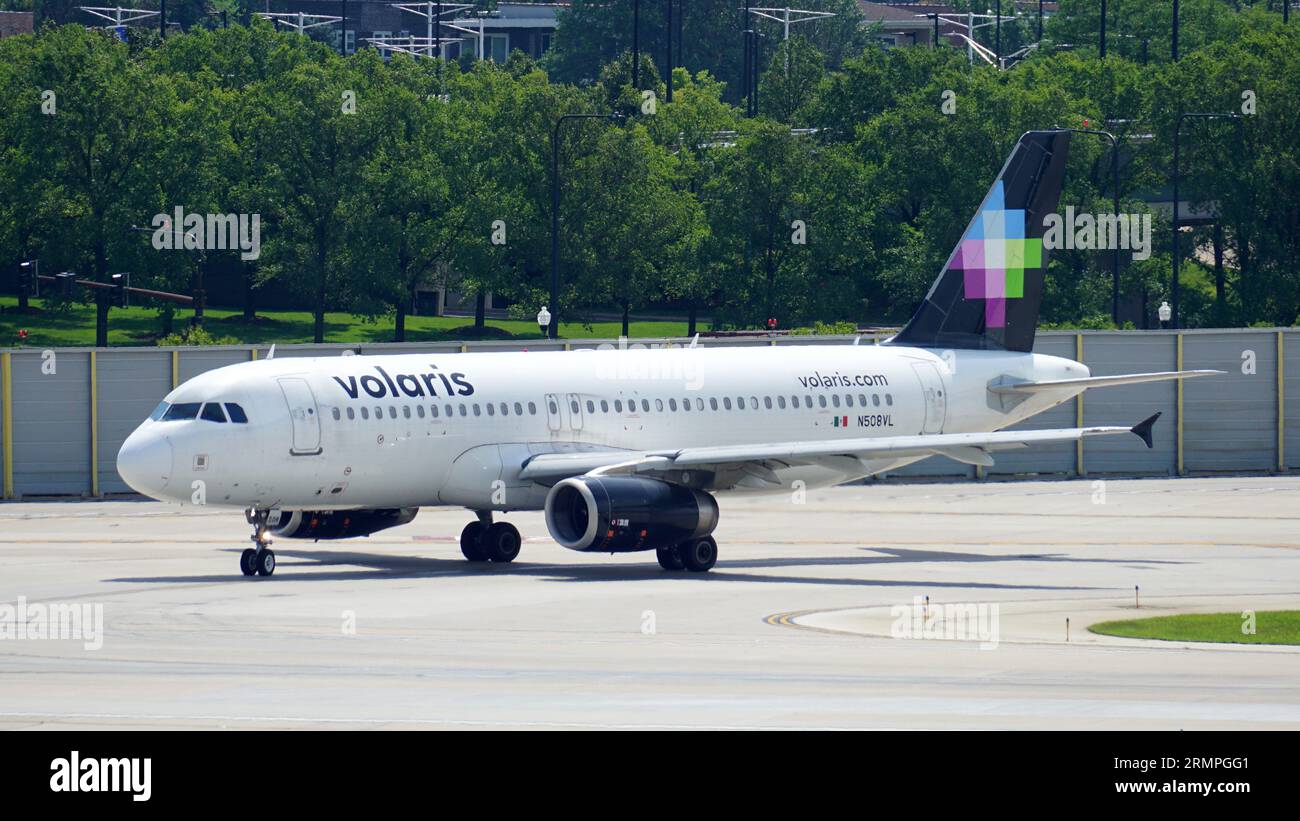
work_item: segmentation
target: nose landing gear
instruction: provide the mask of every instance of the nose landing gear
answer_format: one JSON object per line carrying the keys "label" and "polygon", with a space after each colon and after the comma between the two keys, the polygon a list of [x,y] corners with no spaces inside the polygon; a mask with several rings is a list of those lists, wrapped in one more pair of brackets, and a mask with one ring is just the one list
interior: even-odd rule
{"label": "nose landing gear", "polygon": [[504,563],[512,562],[520,552],[522,540],[517,528],[506,522],[492,522],[491,511],[476,511],[479,519],[468,524],[461,533],[460,542],[462,553],[466,559],[472,562],[490,561]]}
{"label": "nose landing gear", "polygon": [[246,519],[254,528],[254,533],[249,537],[255,546],[244,550],[240,558],[240,569],[244,576],[259,575],[269,577],[274,573],[276,562],[275,554],[269,547],[271,540],[267,526],[270,511],[248,508],[246,512]]}

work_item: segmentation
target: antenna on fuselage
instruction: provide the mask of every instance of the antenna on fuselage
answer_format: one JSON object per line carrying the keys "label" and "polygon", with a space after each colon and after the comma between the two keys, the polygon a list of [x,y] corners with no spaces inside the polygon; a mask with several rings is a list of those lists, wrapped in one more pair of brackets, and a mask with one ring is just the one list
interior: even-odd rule
{"label": "antenna on fuselage", "polygon": [[700,337],[699,333],[696,333],[693,338],[688,348],[692,349],[696,348]]}
{"label": "antenna on fuselage", "polygon": [[266,360],[270,360],[273,359],[275,352],[275,343],[270,348],[266,357]]}
{"label": "antenna on fuselage", "polygon": [[861,335],[857,335],[853,343],[853,346],[858,346],[861,340]]}

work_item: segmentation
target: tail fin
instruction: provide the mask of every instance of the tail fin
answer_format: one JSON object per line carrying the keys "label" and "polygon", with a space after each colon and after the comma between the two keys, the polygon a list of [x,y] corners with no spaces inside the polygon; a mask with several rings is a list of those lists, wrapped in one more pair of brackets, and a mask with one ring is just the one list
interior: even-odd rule
{"label": "tail fin", "polygon": [[1029,352],[1033,346],[1049,252],[1043,245],[1044,217],[1056,211],[1062,188],[1070,131],[1035,131],[1021,137],[918,311],[890,344],[920,347],[999,349]]}

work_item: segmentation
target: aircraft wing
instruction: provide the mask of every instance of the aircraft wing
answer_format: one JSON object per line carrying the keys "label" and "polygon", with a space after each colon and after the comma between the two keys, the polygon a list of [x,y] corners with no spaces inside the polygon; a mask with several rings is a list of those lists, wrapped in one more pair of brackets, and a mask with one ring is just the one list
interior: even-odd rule
{"label": "aircraft wing", "polygon": [[900,436],[827,440],[813,440],[767,444],[710,446],[652,452],[606,451],[577,454],[543,454],[531,458],[523,467],[522,478],[545,482],[586,474],[663,474],[671,471],[693,469],[718,471],[739,470],[759,477],[770,476],[772,465],[826,465],[856,476],[868,472],[863,460],[897,457],[943,455],[968,464],[993,466],[992,451],[1046,443],[1075,441],[1096,436],[1136,434],[1149,448],[1153,446],[1151,430],[1160,413],[1132,426],[1102,426],[1058,429]]}

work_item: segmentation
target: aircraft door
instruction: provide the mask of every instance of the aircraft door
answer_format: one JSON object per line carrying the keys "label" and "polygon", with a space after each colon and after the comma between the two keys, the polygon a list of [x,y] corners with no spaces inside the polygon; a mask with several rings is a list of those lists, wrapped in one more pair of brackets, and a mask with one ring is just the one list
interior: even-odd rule
{"label": "aircraft door", "polygon": [[321,452],[321,436],[320,425],[314,396],[306,380],[301,378],[282,378],[278,381],[287,404],[292,425],[292,442],[290,453],[296,455],[315,455]]}
{"label": "aircraft door", "polygon": [[925,405],[924,421],[921,434],[937,434],[942,432],[946,417],[946,399],[943,382],[938,370],[932,363],[913,363],[913,367],[921,383]]}
{"label": "aircraft door", "polygon": [[553,433],[558,433],[561,429],[563,420],[562,417],[562,409],[559,398],[557,394],[546,394],[544,400],[546,408],[548,428]]}
{"label": "aircraft door", "polygon": [[583,412],[581,399],[579,395],[571,392],[567,397],[571,430],[576,432],[582,430],[584,422]]}

